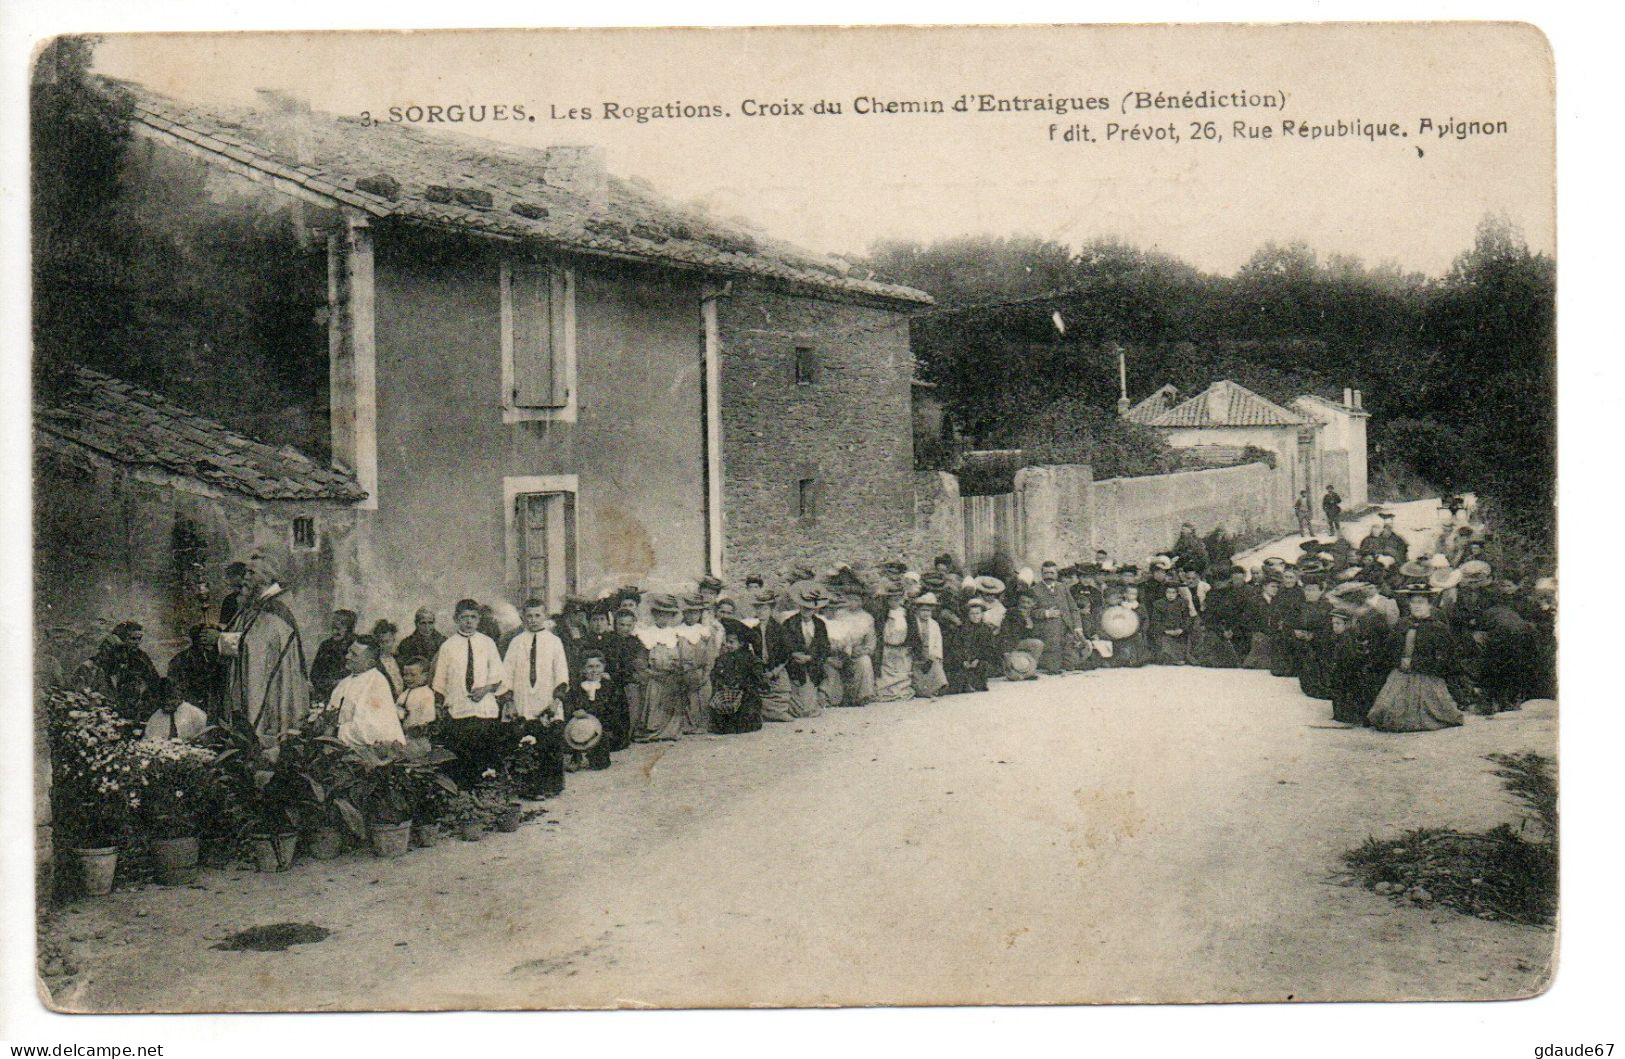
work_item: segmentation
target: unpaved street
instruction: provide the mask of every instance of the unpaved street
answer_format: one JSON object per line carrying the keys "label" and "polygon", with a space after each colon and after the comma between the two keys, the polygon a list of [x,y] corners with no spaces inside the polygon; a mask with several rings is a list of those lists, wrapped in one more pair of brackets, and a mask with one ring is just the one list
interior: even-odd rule
{"label": "unpaved street", "polygon": [[[1520,996],[1541,988],[1555,937],[1549,931],[1400,906],[1338,880],[1339,853],[1365,839],[1424,825],[1478,829],[1519,816],[1482,759],[1491,750],[1555,749],[1553,708],[1534,707],[1438,733],[1395,735],[1332,727],[1329,708],[1262,672],[1156,668],[1071,676],[949,699],[839,711],[755,734],[634,748],[605,773],[577,774],[542,822],[474,844],[453,841],[390,863],[360,856],[274,874],[206,872],[198,888],[150,889],[83,903],[65,918],[84,974],[56,1003],[77,1010],[589,1006],[1292,999]],[[312,922],[333,930],[330,939],[277,954],[210,950],[224,934],[278,921]]]}

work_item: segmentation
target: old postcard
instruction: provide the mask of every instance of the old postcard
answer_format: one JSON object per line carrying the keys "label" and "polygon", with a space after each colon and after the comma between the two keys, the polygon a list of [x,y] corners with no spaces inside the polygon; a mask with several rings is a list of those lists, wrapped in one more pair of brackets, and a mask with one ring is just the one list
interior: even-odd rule
{"label": "old postcard", "polygon": [[36,835],[41,988],[66,1013],[1515,999],[1541,993],[1554,975],[1557,929],[1554,68],[1541,32],[1512,23],[69,35],[42,44],[31,69]]}

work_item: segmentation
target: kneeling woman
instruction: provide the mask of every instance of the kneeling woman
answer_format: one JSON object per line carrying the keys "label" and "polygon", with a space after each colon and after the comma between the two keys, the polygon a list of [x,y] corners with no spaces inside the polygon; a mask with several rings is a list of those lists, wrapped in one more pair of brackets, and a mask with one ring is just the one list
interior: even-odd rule
{"label": "kneeling woman", "polygon": [[676,740],[682,736],[689,705],[687,671],[677,627],[681,609],[675,597],[670,595],[657,595],[651,600],[650,611],[654,626],[638,628],[637,635],[646,652],[647,664],[638,674],[638,710],[633,722],[633,739],[638,742]]}
{"label": "kneeling woman", "polygon": [[1430,586],[1426,580],[1407,582],[1395,593],[1406,598],[1408,613],[1391,633],[1390,652],[1393,667],[1366,719],[1369,726],[1391,732],[1431,731],[1463,724],[1463,716],[1446,683],[1454,673],[1456,664],[1451,631],[1434,613]]}
{"label": "kneeling woman", "polygon": [[724,632],[723,648],[711,671],[711,694],[708,711],[712,733],[729,735],[759,731],[763,726],[762,693],[767,683],[762,665],[747,645],[748,628],[735,619],[725,617],[722,621]]}

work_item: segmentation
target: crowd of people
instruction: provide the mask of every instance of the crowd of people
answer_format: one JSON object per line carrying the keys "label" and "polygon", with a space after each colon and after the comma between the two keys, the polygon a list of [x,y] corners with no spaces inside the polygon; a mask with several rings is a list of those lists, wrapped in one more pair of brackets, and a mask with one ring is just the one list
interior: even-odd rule
{"label": "crowd of people", "polygon": [[142,646],[141,626],[122,622],[65,682],[103,694],[153,738],[197,738],[208,724],[230,717],[253,726],[269,744],[317,705],[337,710],[338,737],[353,745],[442,746],[454,753],[454,778],[471,782],[494,760],[500,724],[521,721],[558,766],[541,793],[561,792],[567,770],[609,768],[612,754],[637,743],[745,733],[833,709],[985,691],[993,680],[1016,682],[1105,668],[1175,666],[1261,669],[1297,681],[1305,696],[1328,701],[1334,721],[1392,731],[1425,731],[1462,723],[1464,709],[1494,712],[1555,695],[1555,581],[1497,578],[1493,536],[1456,512],[1433,551],[1415,555],[1387,513],[1357,547],[1339,533],[1305,539],[1294,562],[1272,557],[1250,567],[1213,555],[1189,523],[1168,550],[1141,564],[1118,564],[1103,550],[1090,561],[1020,570],[1010,579],[965,571],[947,554],[922,571],[892,560],[871,570],[794,568],[780,578],[746,577],[735,593],[708,576],[680,595],[624,587],[596,599],[566,598],[557,613],[534,598],[515,607],[463,599],[454,604],[449,634],[439,630],[434,607],[420,608],[406,637],[385,617],[363,632],[357,613],[340,609],[309,660],[272,560],[260,554],[227,569],[233,587],[216,621],[199,623],[162,677]]}

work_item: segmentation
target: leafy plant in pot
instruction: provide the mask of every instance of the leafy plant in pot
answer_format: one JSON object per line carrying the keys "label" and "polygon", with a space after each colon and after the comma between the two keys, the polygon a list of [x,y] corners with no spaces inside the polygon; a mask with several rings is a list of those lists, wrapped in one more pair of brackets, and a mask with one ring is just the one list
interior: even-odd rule
{"label": "leafy plant in pot", "polygon": [[446,825],[454,829],[464,841],[480,841],[491,815],[474,796],[472,792],[461,791],[447,799],[441,818]]}
{"label": "leafy plant in pot", "polygon": [[221,727],[224,747],[216,757],[241,820],[240,837],[249,843],[258,871],[286,871],[293,862],[301,824],[308,814],[311,793],[306,779],[311,740],[301,728],[288,731],[273,748],[264,747],[255,731],[240,722]]}
{"label": "leafy plant in pot", "polygon": [[382,858],[404,855],[409,846],[412,821],[428,791],[435,786],[449,793],[456,793],[456,785],[438,771],[438,766],[452,760],[454,756],[445,750],[385,745],[354,747],[351,753],[361,768],[346,796],[338,801],[339,808],[351,833],[362,839],[371,838],[374,852]]}
{"label": "leafy plant in pot", "polygon": [[481,781],[475,788],[475,798],[487,812],[494,827],[498,832],[516,832],[521,823],[523,810],[513,781],[505,769],[487,768],[481,775]]}

